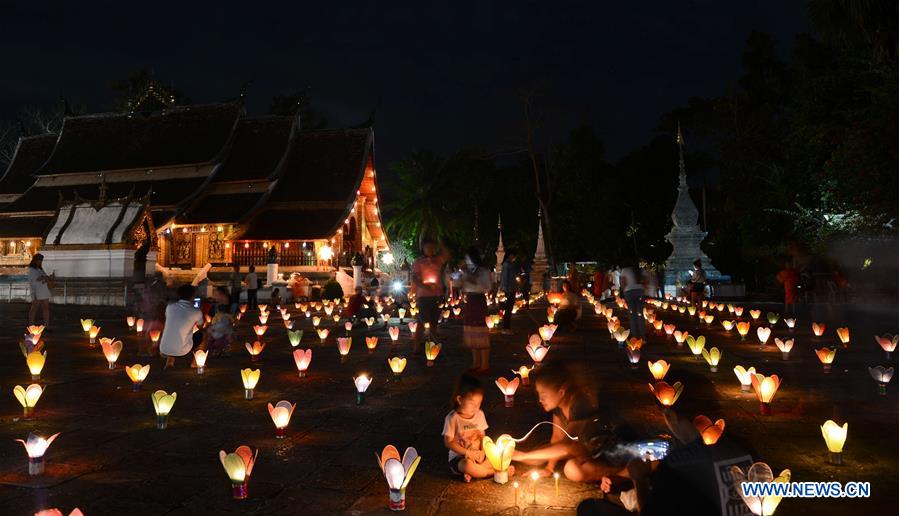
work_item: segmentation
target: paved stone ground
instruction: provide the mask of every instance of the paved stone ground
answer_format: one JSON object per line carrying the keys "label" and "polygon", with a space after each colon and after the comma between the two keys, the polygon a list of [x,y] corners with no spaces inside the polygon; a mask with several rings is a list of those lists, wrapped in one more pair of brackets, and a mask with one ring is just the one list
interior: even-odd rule
{"label": "paved stone ground", "polygon": [[[595,487],[561,481],[557,497],[550,479],[539,483],[536,504],[523,494],[517,507],[512,488],[484,480],[467,485],[450,475],[440,434],[454,380],[468,365],[468,353],[461,348],[461,324],[454,321],[441,327],[444,350],[432,369],[422,360],[411,360],[401,382],[392,379],[385,359],[392,354],[385,329],[378,329],[381,345],[369,355],[359,333],[347,363],[341,363],[332,337],[322,346],[305,320],[303,346],[315,349],[309,377],[298,379],[285,331],[277,320],[269,330],[255,400],[244,400],[238,369],[252,365],[248,355],[238,348],[229,358],[209,359],[205,376],[199,376],[182,361],[177,369],[164,371],[157,357],[141,393],[133,393],[122,367],[109,371],[99,348],[89,348],[78,323],[79,316],[96,318],[104,336],[124,337],[125,348],[118,364],[147,363],[136,356],[137,335],[128,333],[121,309],[53,306],[54,331],[46,336],[47,364],[40,382],[48,388],[38,403],[36,420],[24,421],[11,387],[31,383],[16,341],[24,328],[25,305],[0,305],[3,330],[0,339],[0,408],[0,514],[29,514],[46,507],[81,508],[87,514],[257,514],[386,513],[386,484],[373,458],[385,444],[416,447],[424,458],[407,491],[407,512],[419,514],[571,514],[580,500],[596,495]],[[610,339],[604,321],[585,310],[585,320],[577,333],[554,337],[550,357],[575,363],[596,385],[602,402],[648,436],[665,431],[660,410],[649,392],[645,358],[663,358],[672,364],[668,379],[684,381],[686,389],[676,408],[691,417],[699,413],[727,419],[725,437],[742,443],[775,469],[791,468],[794,480],[872,481],[871,500],[784,500],[777,514],[843,514],[851,511],[892,512],[899,500],[899,443],[899,384],[881,398],[866,368],[884,362],[884,357],[871,335],[899,330],[899,320],[839,314],[833,317],[849,317],[854,337],[849,350],[839,350],[832,374],[824,375],[812,349],[835,341],[833,329],[840,320],[828,320],[828,339],[815,339],[809,331],[810,317],[801,318],[792,359],[784,363],[777,348],[760,351],[757,344],[726,335],[718,324],[701,330],[680,315],[661,314],[725,350],[717,374],[660,335],[651,335],[638,370],[631,370],[624,355]],[[506,408],[490,377],[483,407],[493,434],[521,435],[546,415],[539,409],[532,386],[520,388],[514,408]],[[529,362],[523,346],[544,317],[545,304],[515,317],[516,335],[494,335],[494,368],[509,377],[512,369]],[[736,362],[783,376],[771,417],[759,416],[756,398],[741,393],[732,369]],[[259,458],[249,485],[250,499],[240,502],[231,500],[229,483],[217,455],[243,444],[259,449]],[[47,475],[28,478],[25,452],[15,440],[31,432],[63,432],[47,453]],[[819,426],[836,412],[851,424],[842,467],[829,465]],[[155,388],[179,392],[167,431],[157,431],[149,395]],[[286,440],[277,440],[265,404],[283,399],[298,403]],[[364,370],[375,377],[364,406],[356,407],[352,376]],[[522,449],[546,440],[550,432],[543,428]],[[249,340],[250,326],[246,318],[239,325],[240,341]],[[790,335],[781,321],[771,337]],[[408,330],[404,329],[400,350],[408,349]]]}

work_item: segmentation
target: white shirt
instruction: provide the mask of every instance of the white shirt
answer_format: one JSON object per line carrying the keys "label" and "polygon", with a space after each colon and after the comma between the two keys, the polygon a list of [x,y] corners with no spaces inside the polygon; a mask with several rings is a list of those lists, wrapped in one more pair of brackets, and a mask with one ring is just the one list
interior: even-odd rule
{"label": "white shirt", "polygon": [[32,267],[28,267],[28,278],[30,285],[32,300],[49,300],[51,293],[47,282],[39,279],[46,275],[42,269]]}
{"label": "white shirt", "polygon": [[643,288],[642,284],[637,280],[637,275],[635,270],[631,267],[627,267],[622,269],[620,275],[621,279],[623,279],[626,284],[623,288],[624,292]]}
{"label": "white shirt", "polygon": [[251,273],[247,274],[245,279],[247,286],[247,290],[258,290],[258,278],[256,272]]}
{"label": "white shirt", "polygon": [[[442,435],[468,449],[474,445],[474,449],[480,449],[480,446],[474,444],[480,441],[480,433],[484,432],[488,427],[487,421],[483,411],[479,410],[471,419],[465,419],[454,410],[446,414]],[[461,455],[450,448],[448,456],[448,460],[452,460]]]}
{"label": "white shirt", "polygon": [[159,350],[161,354],[174,357],[180,357],[188,354],[193,346],[193,331],[194,325],[202,326],[204,319],[201,310],[193,307],[193,302],[186,300],[181,300],[168,305],[165,312],[165,324],[160,342]]}

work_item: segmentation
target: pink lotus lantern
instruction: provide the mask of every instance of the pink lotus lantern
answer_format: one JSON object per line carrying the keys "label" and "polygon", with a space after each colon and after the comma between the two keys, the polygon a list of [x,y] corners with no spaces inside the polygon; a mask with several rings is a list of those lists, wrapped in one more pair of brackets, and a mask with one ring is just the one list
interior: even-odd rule
{"label": "pink lotus lantern", "polygon": [[268,326],[266,325],[253,325],[254,332],[260,340],[261,339],[262,339],[268,328]]}
{"label": "pink lotus lantern", "polygon": [[108,363],[108,369],[115,369],[115,365],[117,360],[120,355],[123,348],[123,343],[120,341],[114,341],[111,339],[101,339],[101,348]]}
{"label": "pink lotus lantern", "polygon": [[305,377],[307,370],[311,363],[312,357],[312,349],[298,349],[293,352],[293,355],[298,372],[299,378]]}
{"label": "pink lotus lantern", "polygon": [[775,338],[775,343],[778,348],[782,353],[782,360],[788,360],[790,351],[794,345],[794,339],[788,339],[784,341],[778,338]]}
{"label": "pink lotus lantern", "polygon": [[136,318],[133,316],[127,316],[126,319],[126,323],[129,329],[129,330],[133,330],[136,322]]}
{"label": "pink lotus lantern", "polygon": [[392,326],[388,328],[388,333],[390,337],[390,338],[393,342],[397,342],[400,335],[400,331],[399,327],[395,326]]}
{"label": "pink lotus lantern", "polygon": [[28,471],[30,476],[35,476],[42,475],[45,469],[44,456],[48,448],[60,433],[56,433],[45,439],[33,433],[29,433],[26,440],[16,439],[16,441],[22,443],[25,449],[29,459]]}
{"label": "pink lotus lantern", "polygon": [[416,334],[418,323],[411,320],[408,324],[408,328],[411,334],[414,335]]}
{"label": "pink lotus lantern", "polygon": [[352,337],[337,337],[338,350],[341,358],[341,362],[344,363],[346,360],[351,347],[352,341]]}
{"label": "pink lotus lantern", "polygon": [[684,332],[678,330],[674,332],[674,338],[678,346],[682,346],[683,344],[686,340],[689,335],[690,334],[686,331],[682,331]]}
{"label": "pink lotus lantern", "polygon": [[812,330],[815,336],[820,338],[823,334],[825,330],[825,324],[823,323],[819,323],[813,322],[812,325]]}
{"label": "pink lotus lantern", "polygon": [[135,332],[139,334],[143,332],[144,325],[144,321],[142,318],[138,318],[135,323]]}
{"label": "pink lotus lantern", "polygon": [[353,323],[349,320],[345,322],[344,327],[347,334],[351,333],[353,328]]}
{"label": "pink lotus lantern", "polygon": [[506,407],[514,407],[514,395],[519,385],[520,381],[519,377],[515,377],[510,381],[504,377],[500,377],[495,382],[500,391],[504,394],[505,404]]}
{"label": "pink lotus lantern", "polygon": [[664,324],[663,327],[664,331],[668,337],[672,336],[676,330],[676,326],[673,324]]}
{"label": "pink lotus lantern", "polygon": [[744,308],[741,306],[735,306],[734,309],[734,313],[736,317],[742,317],[743,311],[744,313]]}
{"label": "pink lotus lantern", "polygon": [[283,400],[274,405],[268,403],[267,407],[271,418],[276,428],[276,438],[283,439],[286,435],[286,429],[292,416],[292,414],[296,407],[296,404],[292,404],[288,401]]}
{"label": "pink lotus lantern", "polygon": [[889,334],[882,336],[875,336],[875,341],[879,344],[886,354],[886,359],[891,361],[891,354],[896,348],[899,341],[899,335],[890,335]]}

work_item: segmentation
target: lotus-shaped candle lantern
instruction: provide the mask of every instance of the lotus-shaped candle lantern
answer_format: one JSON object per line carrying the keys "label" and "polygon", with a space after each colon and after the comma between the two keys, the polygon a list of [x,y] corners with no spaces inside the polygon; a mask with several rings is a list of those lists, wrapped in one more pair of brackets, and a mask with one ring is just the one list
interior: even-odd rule
{"label": "lotus-shaped candle lantern", "polygon": [[776,325],[780,318],[780,314],[773,312],[768,312],[766,316],[769,324],[773,326]]}
{"label": "lotus-shaped candle lantern", "polygon": [[741,337],[741,340],[745,340],[746,335],[748,335],[751,326],[748,321],[738,321],[736,324],[737,331]]}
{"label": "lotus-shaped candle lantern", "polygon": [[761,314],[761,310],[754,309],[750,309],[749,314],[750,312],[750,316],[753,320],[757,320],[760,316]]}
{"label": "lotus-shaped candle lantern", "polygon": [[742,365],[738,365],[734,368],[734,372],[738,379],[741,385],[741,391],[746,392],[750,392],[752,389],[752,377],[754,377],[756,373],[755,367],[750,367],[747,371]]}
{"label": "lotus-shaped candle lantern", "polygon": [[459,317],[461,315],[462,309],[462,308],[457,306],[452,308],[452,312],[455,317]]}
{"label": "lotus-shaped candle lantern", "polygon": [[664,324],[663,327],[665,333],[669,336],[673,335],[676,330],[676,326],[673,324]]}
{"label": "lotus-shaped candle lantern", "polygon": [[34,382],[39,381],[41,372],[45,364],[46,358],[46,350],[42,353],[39,351],[32,351],[26,355],[26,364],[30,372]]}
{"label": "lotus-shaped candle lantern", "polygon": [[103,353],[108,363],[108,369],[114,369],[118,358],[120,355],[123,348],[123,343],[120,341],[113,341],[113,339],[101,339],[100,342]]}
{"label": "lotus-shaped candle lantern", "polygon": [[45,329],[45,325],[30,325],[26,327],[26,329],[28,335],[35,337],[34,341],[35,340],[39,340],[42,334]]}
{"label": "lotus-shaped candle lantern", "polygon": [[169,394],[162,390],[158,390],[151,394],[151,398],[157,418],[157,429],[165,429],[167,425],[168,416],[175,403],[177,396],[176,392]]}
{"label": "lotus-shaped candle lantern", "polygon": [[528,345],[526,346],[526,350],[536,366],[542,362],[549,350],[549,346],[544,346],[542,341],[538,335],[535,334],[530,337]]}
{"label": "lotus-shaped candle lantern", "polygon": [[721,323],[724,330],[729,332],[730,331],[734,328],[734,322],[730,320],[722,320]]}
{"label": "lotus-shaped candle lantern", "polygon": [[821,427],[822,434],[830,454],[832,464],[842,464],[842,452],[847,437],[848,429],[848,422],[840,426],[832,420],[827,420]]}
{"label": "lotus-shaped candle lantern", "polygon": [[352,337],[338,337],[337,340],[339,354],[341,358],[341,362],[345,362],[351,347],[352,341]]}
{"label": "lotus-shaped candle lantern", "polygon": [[529,368],[523,365],[516,370],[512,370],[513,374],[517,374],[521,379],[523,385],[529,385],[529,375],[534,366]]}
{"label": "lotus-shaped candle lantern", "polygon": [[34,476],[43,474],[45,468],[44,457],[46,451],[50,445],[61,433],[56,433],[47,438],[39,436],[33,433],[29,433],[26,440],[16,439],[16,441],[22,443],[25,449],[29,459],[29,468],[28,466],[29,475]]}
{"label": "lotus-shaped candle lantern", "polygon": [[369,318],[364,318],[363,320],[368,328],[371,328],[375,323],[375,318],[373,317],[367,317]]}
{"label": "lotus-shaped candle lantern", "polygon": [[772,494],[768,496],[746,496],[740,485],[747,482],[782,483],[789,483],[791,476],[790,469],[784,469],[776,478],[768,464],[757,462],[750,466],[746,473],[738,466],[730,466],[735,485],[735,489],[740,495],[744,502],[753,514],[759,516],[772,516],[783,497]]}
{"label": "lotus-shaped candle lantern", "polygon": [[538,331],[540,338],[545,342],[549,342],[552,338],[558,326],[554,324],[549,324],[539,327]]}
{"label": "lotus-shaped candle lantern", "polygon": [[879,384],[879,391],[881,395],[886,395],[886,386],[890,381],[894,373],[894,367],[885,368],[884,366],[868,367],[870,376]]}
{"label": "lotus-shaped candle lantern", "polygon": [[607,328],[611,336],[620,328],[620,321],[615,317],[613,317],[608,320],[607,324]]}
{"label": "lotus-shaped candle lantern", "polygon": [[372,378],[365,374],[361,374],[354,378],[354,382],[357,393],[356,404],[360,405],[364,403],[364,395],[367,390],[372,382]]}
{"label": "lotus-shaped candle lantern", "polygon": [[434,362],[439,354],[442,348],[441,344],[434,342],[430,340],[427,340],[424,345],[425,356],[426,360],[426,365],[429,367],[433,366]]}
{"label": "lotus-shaped candle lantern", "polygon": [[388,364],[396,379],[399,379],[407,364],[407,359],[403,357],[392,357],[387,360]]}
{"label": "lotus-shaped candle lantern", "polygon": [[317,328],[317,333],[319,337],[321,342],[324,343],[327,339],[329,335],[330,331],[328,328]]}
{"label": "lotus-shaped candle lantern", "polygon": [[208,355],[208,352],[205,350],[199,349],[194,352],[194,359],[196,366],[197,374],[200,375],[204,374],[205,367]]}
{"label": "lotus-shaped candle lantern", "polygon": [[269,306],[266,304],[259,304],[258,307],[260,313],[267,313],[269,310]]}
{"label": "lotus-shaped candle lantern", "polygon": [[696,314],[697,310],[697,308],[696,307],[691,305],[692,306],[688,306],[686,309],[690,316],[694,316]]}
{"label": "lotus-shaped candle lantern", "polygon": [[664,321],[660,319],[655,319],[652,323],[653,328],[657,331],[661,331],[663,327],[664,323]]}
{"label": "lotus-shaped candle lantern", "polygon": [[790,329],[794,329],[797,321],[796,318],[785,318],[784,321],[788,328]]}
{"label": "lotus-shaped candle lantern", "polygon": [[760,342],[760,344],[763,348],[765,346],[771,334],[771,329],[768,327],[761,327],[761,326],[757,328],[757,336]]}
{"label": "lotus-shaped candle lantern", "polygon": [[260,325],[267,325],[269,314],[264,312],[258,315],[258,318]]}
{"label": "lotus-shaped candle lantern", "polygon": [[488,460],[494,471],[494,481],[500,484],[504,484],[508,482],[508,472],[515,449],[516,444],[514,439],[509,434],[503,434],[494,442],[490,437],[485,435],[482,439],[482,447]]}
{"label": "lotus-shaped candle lantern", "polygon": [[298,372],[299,377],[301,378],[306,376],[306,372],[311,363],[312,357],[312,349],[298,349],[293,351],[293,355]]}
{"label": "lotus-shaped candle lantern", "polygon": [[492,316],[489,315],[485,317],[485,324],[489,330],[494,328],[494,320]]}
{"label": "lotus-shaped candle lantern", "polygon": [[766,377],[764,375],[756,373],[751,378],[752,386],[757,396],[760,403],[760,413],[763,415],[770,415],[770,404],[781,383],[780,379],[777,374]]}
{"label": "lotus-shaped candle lantern", "polygon": [[252,343],[252,345],[249,343],[245,343],[245,347],[247,351],[250,355],[253,362],[255,362],[259,360],[264,349],[266,345],[264,342],[257,340]]}
{"label": "lotus-shaped candle lantern", "polygon": [[714,320],[714,315],[710,314],[706,314],[703,319],[703,321],[707,324],[711,324]]}
{"label": "lotus-shaped candle lantern", "polygon": [[135,332],[139,334],[143,332],[144,322],[145,321],[141,318],[140,318],[136,320],[135,325]]}
{"label": "lotus-shaped candle lantern", "polygon": [[297,404],[292,404],[288,401],[283,400],[274,405],[268,403],[267,407],[271,418],[276,428],[276,438],[284,438],[286,434],[286,429],[288,425]]}
{"label": "lotus-shaped candle lantern", "polygon": [[723,354],[717,347],[713,347],[707,350],[703,349],[701,350],[702,356],[710,366],[710,372],[717,372],[717,367]]}
{"label": "lotus-shaped candle lantern", "polygon": [[323,307],[323,308],[326,315],[331,316],[334,310],[334,305],[328,304]]}
{"label": "lotus-shaped candle lantern", "polygon": [[34,409],[44,390],[42,386],[38,384],[31,384],[26,388],[16,384],[13,391],[14,395],[23,408],[23,414],[26,419],[30,419],[33,415]]}
{"label": "lotus-shaped candle lantern", "polygon": [[365,341],[367,349],[371,352],[375,350],[378,344],[378,337],[376,336],[366,336]]}
{"label": "lotus-shaped candle lantern", "polygon": [[397,309],[398,316],[400,320],[401,323],[404,318],[406,313],[406,309],[401,307]]}
{"label": "lotus-shaped candle lantern", "polygon": [[505,407],[514,407],[514,395],[519,385],[520,381],[519,377],[515,377],[510,381],[504,377],[500,377],[495,382],[500,391],[503,393],[505,400]]}
{"label": "lotus-shaped candle lantern", "polygon": [[623,347],[628,338],[630,334],[630,330],[625,328],[619,328],[612,333],[613,338],[619,343],[619,347]]}
{"label": "lotus-shaped candle lantern", "polygon": [[637,369],[639,363],[641,352],[639,347],[634,347],[629,344],[626,347],[626,353],[631,369]]}
{"label": "lotus-shaped candle lantern", "polygon": [[410,321],[408,324],[408,328],[411,334],[414,335],[416,334],[418,326],[418,322]]}
{"label": "lotus-shaped candle lantern", "polygon": [[90,332],[91,328],[94,324],[94,320],[92,319],[80,319],[80,323],[82,328],[85,333],[89,333]]}
{"label": "lotus-shaped candle lantern", "polygon": [[261,370],[257,369],[255,370],[248,368],[240,370],[241,377],[245,392],[245,399],[249,400],[254,398],[254,391],[261,375]]}
{"label": "lotus-shaped candle lantern", "polygon": [[415,448],[408,447],[401,458],[397,449],[392,445],[387,445],[379,456],[375,455],[379,465],[387,481],[389,492],[389,509],[393,511],[401,511],[405,509],[405,490],[420,462],[420,458]]}
{"label": "lotus-shaped candle lantern", "polygon": [[850,340],[850,333],[848,327],[840,327],[836,329],[837,335],[844,348],[848,347]]}
{"label": "lotus-shaped candle lantern", "polygon": [[247,484],[252,472],[258,453],[258,449],[255,453],[247,446],[240,446],[232,453],[227,453],[222,450],[219,454],[220,460],[232,484],[232,495],[234,499],[239,500],[246,499],[248,495]]}
{"label": "lotus-shaped candle lantern", "polygon": [[92,325],[88,330],[89,341],[91,345],[95,344],[96,340],[100,333],[101,329],[99,326]]}
{"label": "lotus-shaped candle lantern", "polygon": [[266,325],[254,325],[253,328],[254,332],[257,336],[261,340],[269,327]]}
{"label": "lotus-shaped candle lantern", "polygon": [[400,330],[398,326],[392,326],[388,328],[388,333],[392,342],[397,342],[400,335]]}
{"label": "lotus-shaped candle lantern", "polygon": [[826,324],[822,323],[813,322],[812,325],[812,330],[814,334],[817,337],[821,337],[824,333],[825,329],[825,325]]}
{"label": "lotus-shaped candle lantern", "polygon": [[734,306],[734,313],[736,317],[742,317],[742,315],[744,311],[744,307],[740,306]]}
{"label": "lotus-shaped candle lantern", "polygon": [[285,320],[285,322],[290,320],[291,314],[285,310],[281,312],[281,317],[284,322]]}
{"label": "lotus-shaped candle lantern", "polygon": [[674,332],[674,338],[678,346],[682,346],[683,344],[686,340],[689,335],[690,334],[686,331],[681,331],[679,330]]}
{"label": "lotus-shaped candle lantern", "polygon": [[391,317],[389,313],[383,313],[382,315],[381,313],[381,318],[385,325],[390,322]]}
{"label": "lotus-shaped candle lantern", "polygon": [[672,385],[670,385],[664,381],[659,381],[654,384],[649,384],[649,388],[663,406],[668,407],[673,406],[682,393],[684,388],[682,382],[676,382]]}
{"label": "lotus-shaped candle lantern", "polygon": [[775,338],[775,343],[778,348],[782,353],[782,360],[788,360],[790,351],[794,345],[794,339],[790,339],[782,340],[778,338]]}
{"label": "lotus-shaped candle lantern", "polygon": [[825,347],[820,349],[815,350],[817,356],[820,362],[822,363],[824,372],[829,373],[831,369],[832,364],[835,358],[836,348],[829,348]]}
{"label": "lotus-shaped candle lantern", "polygon": [[147,377],[150,371],[150,365],[135,364],[135,365],[125,367],[126,375],[131,379],[133,386],[133,391],[136,392],[140,390],[143,382]]}
{"label": "lotus-shaped candle lantern", "polygon": [[663,380],[667,373],[669,369],[670,365],[664,360],[659,360],[655,362],[647,361],[648,367],[652,375],[655,380]]}
{"label": "lotus-shaped candle lantern", "polygon": [[694,418],[693,423],[706,445],[715,445],[720,438],[725,428],[725,423],[724,419],[719,419],[713,423],[709,418],[703,415],[700,415]]}
{"label": "lotus-shaped candle lantern", "polygon": [[875,341],[879,344],[886,354],[886,359],[891,361],[891,354],[896,348],[899,341],[899,335],[891,335],[887,334],[882,336],[875,336]]}
{"label": "lotus-shaped candle lantern", "polygon": [[687,335],[686,340],[687,344],[692,353],[697,360],[701,359],[703,350],[704,350],[706,340],[704,336],[695,337],[691,335]]}

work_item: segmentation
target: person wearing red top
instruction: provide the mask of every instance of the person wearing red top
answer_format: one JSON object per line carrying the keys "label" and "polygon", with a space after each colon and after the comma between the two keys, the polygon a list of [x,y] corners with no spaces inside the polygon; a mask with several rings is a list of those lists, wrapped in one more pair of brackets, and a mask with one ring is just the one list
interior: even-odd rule
{"label": "person wearing red top", "polygon": [[442,245],[441,254],[437,255],[437,244],[433,240],[425,239],[422,243],[421,248],[424,255],[413,261],[411,282],[419,312],[420,321],[421,323],[417,329],[413,346],[413,354],[420,354],[425,331],[424,325],[428,324],[430,332],[435,333],[440,310],[439,306],[445,295],[443,280],[443,270],[448,258],[448,251]]}
{"label": "person wearing red top", "polygon": [[598,299],[603,299],[603,293],[608,287],[608,276],[605,271],[598,269],[594,272],[593,279],[593,295]]}
{"label": "person wearing red top", "polygon": [[798,272],[788,261],[782,270],[776,276],[777,281],[783,284],[784,292],[784,309],[785,313],[793,314],[795,311],[797,296],[797,289],[800,279]]}

